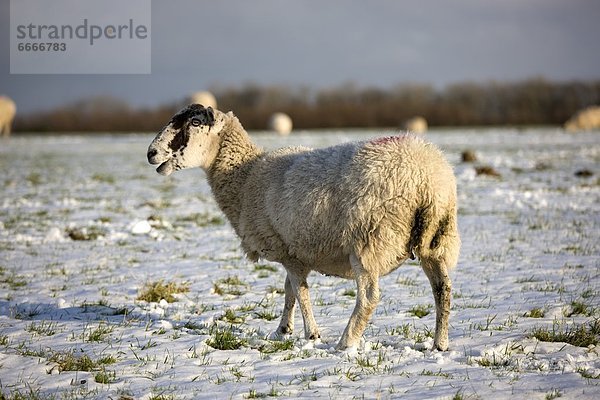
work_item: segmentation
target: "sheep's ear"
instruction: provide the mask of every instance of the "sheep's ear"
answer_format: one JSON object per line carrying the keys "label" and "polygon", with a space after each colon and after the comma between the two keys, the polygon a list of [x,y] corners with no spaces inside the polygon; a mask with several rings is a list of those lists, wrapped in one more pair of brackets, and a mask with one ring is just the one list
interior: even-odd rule
{"label": "sheep's ear", "polygon": [[214,112],[213,108],[209,106],[209,107],[206,108],[207,116],[207,122],[209,126],[213,126],[215,121]]}

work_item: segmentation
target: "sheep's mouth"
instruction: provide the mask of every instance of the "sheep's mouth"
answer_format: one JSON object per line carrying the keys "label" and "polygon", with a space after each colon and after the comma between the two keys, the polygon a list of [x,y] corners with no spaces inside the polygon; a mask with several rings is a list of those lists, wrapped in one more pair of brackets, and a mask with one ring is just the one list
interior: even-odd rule
{"label": "sheep's mouth", "polygon": [[158,151],[154,149],[150,149],[147,154],[148,162],[153,165],[160,165],[156,169],[157,173],[165,176],[169,175],[173,172],[174,168],[172,163],[173,159],[171,156],[160,155]]}
{"label": "sheep's mouth", "polygon": [[174,169],[170,159],[160,164],[158,168],[157,167],[156,172],[164,176],[168,176],[172,173]]}

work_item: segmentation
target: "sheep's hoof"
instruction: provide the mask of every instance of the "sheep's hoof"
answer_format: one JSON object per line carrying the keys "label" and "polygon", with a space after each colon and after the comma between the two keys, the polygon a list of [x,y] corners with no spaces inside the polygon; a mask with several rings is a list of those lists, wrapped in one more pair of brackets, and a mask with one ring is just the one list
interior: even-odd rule
{"label": "sheep's hoof", "polygon": [[321,337],[320,333],[314,333],[316,334],[311,334],[308,339],[311,340],[316,340],[321,338]]}
{"label": "sheep's hoof", "polygon": [[344,352],[349,351],[351,352],[357,349],[358,348],[358,344],[351,344],[339,342],[335,347],[335,350],[338,351]]}
{"label": "sheep's hoof", "polygon": [[439,351],[447,351],[448,349],[448,344],[446,343],[434,343],[434,349],[437,349]]}
{"label": "sheep's hoof", "polygon": [[281,326],[277,329],[277,333],[281,335],[291,335],[293,332],[293,328],[292,328],[288,326]]}
{"label": "sheep's hoof", "polygon": [[336,350],[341,351],[352,351],[359,348],[364,346],[360,344],[364,341],[360,337],[353,339],[343,336],[341,337],[339,341],[335,348]]}

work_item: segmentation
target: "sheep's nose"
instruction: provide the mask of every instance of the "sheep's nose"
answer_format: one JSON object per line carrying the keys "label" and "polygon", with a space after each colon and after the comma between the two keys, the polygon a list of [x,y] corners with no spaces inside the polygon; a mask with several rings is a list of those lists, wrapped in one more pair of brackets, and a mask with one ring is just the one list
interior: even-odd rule
{"label": "sheep's nose", "polygon": [[149,149],[147,153],[147,157],[149,162],[151,163],[153,162],[152,160],[158,153],[159,152],[155,149]]}

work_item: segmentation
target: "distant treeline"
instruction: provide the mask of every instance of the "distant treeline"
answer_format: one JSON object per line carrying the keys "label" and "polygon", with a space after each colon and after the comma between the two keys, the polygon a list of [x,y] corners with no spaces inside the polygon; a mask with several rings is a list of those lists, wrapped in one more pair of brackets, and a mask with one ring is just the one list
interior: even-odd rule
{"label": "distant treeline", "polygon": [[[233,110],[247,129],[265,129],[270,115],[278,110],[291,116],[295,129],[356,127],[398,127],[408,118],[419,115],[425,117],[430,126],[488,126],[561,125],[577,111],[587,106],[600,103],[600,81],[584,82],[551,82],[540,78],[512,83],[459,83],[439,90],[427,85],[400,85],[386,89],[370,87],[360,87],[350,84],[329,89],[317,90],[303,87],[267,86],[249,85],[239,88],[215,87],[211,89],[217,99],[220,110]],[[40,132],[48,131],[107,132],[126,132],[155,131],[161,128],[184,103],[183,96],[181,102],[163,105],[155,108],[135,109],[119,99],[99,97],[84,100],[58,108],[49,112],[18,116],[14,130]]]}

